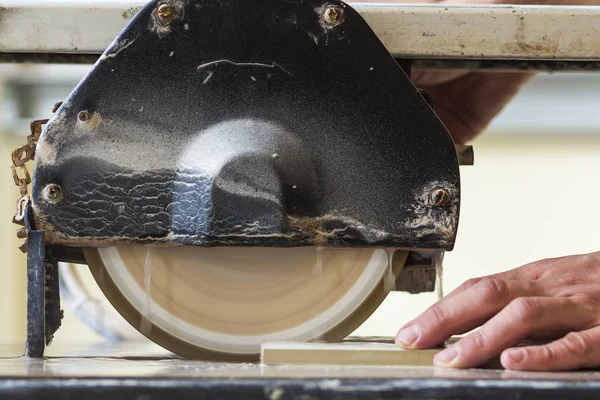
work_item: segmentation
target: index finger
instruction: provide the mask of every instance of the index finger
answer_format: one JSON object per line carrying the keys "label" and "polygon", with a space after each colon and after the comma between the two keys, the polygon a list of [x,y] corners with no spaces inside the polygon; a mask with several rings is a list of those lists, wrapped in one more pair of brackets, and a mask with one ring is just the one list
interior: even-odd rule
{"label": "index finger", "polygon": [[536,286],[530,281],[500,279],[496,278],[483,278],[472,286],[457,293],[441,300],[428,309],[410,324],[399,331],[396,337],[396,344],[403,348],[427,348],[435,346],[446,340],[453,335],[466,332],[479,326],[501,310],[515,298],[536,295]]}
{"label": "index finger", "polygon": [[[440,302],[444,302],[474,286],[483,280],[495,279],[502,280],[517,280],[522,279],[521,274],[517,274],[518,269],[515,269],[483,277],[475,278],[470,279],[465,282],[439,300]],[[413,324],[420,317],[417,317],[404,324],[401,328],[401,330]]]}

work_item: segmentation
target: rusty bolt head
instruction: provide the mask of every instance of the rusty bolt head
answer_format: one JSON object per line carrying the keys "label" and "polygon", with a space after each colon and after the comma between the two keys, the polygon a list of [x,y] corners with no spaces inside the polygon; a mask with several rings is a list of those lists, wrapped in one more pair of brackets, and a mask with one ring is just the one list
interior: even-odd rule
{"label": "rusty bolt head", "polygon": [[63,103],[62,101],[58,101],[60,102],[56,102],[53,106],[52,109],[52,113],[55,113],[60,107]]}
{"label": "rusty bolt head", "polygon": [[62,199],[63,195],[62,190],[60,186],[56,184],[48,184],[44,189],[42,195],[44,199],[45,200],[49,203],[54,204],[58,202]]}
{"label": "rusty bolt head", "polygon": [[325,8],[323,16],[323,21],[326,26],[330,27],[334,27],[342,23],[344,18],[343,17],[344,10],[338,6],[329,6]]}
{"label": "rusty bolt head", "polygon": [[22,239],[28,238],[27,237],[27,231],[25,227],[20,227],[17,231],[17,238]]}
{"label": "rusty bolt head", "polygon": [[167,4],[161,4],[155,11],[156,16],[158,21],[162,26],[167,25],[174,19],[175,15],[175,11],[173,7],[171,5]]}
{"label": "rusty bolt head", "polygon": [[87,110],[83,110],[78,113],[77,117],[79,121],[84,122],[88,121],[90,118],[90,114]]}
{"label": "rusty bolt head", "polygon": [[450,195],[447,190],[440,188],[438,188],[433,190],[430,194],[430,201],[432,205],[439,207],[443,207],[447,205],[450,201]]}

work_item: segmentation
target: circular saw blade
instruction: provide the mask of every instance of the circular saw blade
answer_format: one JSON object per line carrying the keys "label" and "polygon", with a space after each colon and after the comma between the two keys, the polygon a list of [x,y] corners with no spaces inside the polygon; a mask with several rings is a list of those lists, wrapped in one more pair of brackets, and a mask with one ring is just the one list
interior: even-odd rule
{"label": "circular saw blade", "polygon": [[77,319],[106,340],[114,342],[125,340],[130,341],[145,339],[141,334],[122,318],[102,293],[88,269],[80,265],[60,262],[58,266],[61,301],[69,311],[75,315]]}
{"label": "circular saw blade", "polygon": [[[384,283],[389,257],[384,249],[332,249],[317,250],[313,247],[283,248],[251,247],[179,247],[167,248],[136,246],[85,249],[85,255],[93,275],[109,301],[134,327],[155,342],[176,353],[189,358],[242,360],[257,359],[262,342],[287,340],[302,341],[318,340],[333,341],[341,340],[366,320],[384,299],[391,286]],[[395,256],[396,277],[404,263],[408,252],[397,252]]]}

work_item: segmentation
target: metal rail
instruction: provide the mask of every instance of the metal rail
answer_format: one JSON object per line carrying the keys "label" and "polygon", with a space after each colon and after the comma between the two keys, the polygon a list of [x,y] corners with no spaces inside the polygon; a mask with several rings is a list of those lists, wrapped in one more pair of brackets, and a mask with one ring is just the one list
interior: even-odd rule
{"label": "metal rail", "polygon": [[[598,69],[600,58],[600,6],[483,6],[463,5],[371,3],[351,3],[363,16],[390,52],[397,58],[410,58],[432,67],[458,66],[482,69],[492,68],[513,69]],[[141,1],[119,2],[104,0],[61,0],[57,2],[7,0],[0,4],[0,61],[79,62],[93,62],[108,46],[114,38],[145,2]]]}

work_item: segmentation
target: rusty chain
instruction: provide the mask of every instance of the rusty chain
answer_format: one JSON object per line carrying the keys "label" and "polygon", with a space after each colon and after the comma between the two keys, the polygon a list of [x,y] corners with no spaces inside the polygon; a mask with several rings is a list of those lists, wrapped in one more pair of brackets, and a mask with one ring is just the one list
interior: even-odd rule
{"label": "rusty chain", "polygon": [[[20,194],[17,200],[17,207],[16,212],[13,218],[13,223],[21,226],[17,233],[17,237],[26,239],[27,233],[25,229],[25,210],[30,201],[30,197],[28,193],[28,186],[31,182],[31,176],[27,168],[26,163],[34,159],[38,141],[42,131],[42,126],[48,122],[48,118],[41,120],[35,120],[30,123],[31,134],[27,136],[26,144],[15,149],[11,154],[11,162],[10,168],[16,186],[19,187]],[[26,241],[19,247],[23,252],[26,247]]]}

